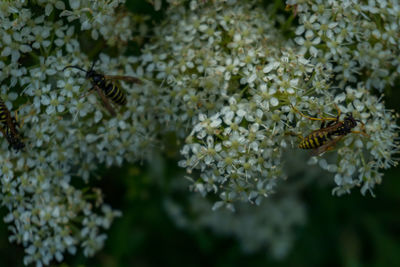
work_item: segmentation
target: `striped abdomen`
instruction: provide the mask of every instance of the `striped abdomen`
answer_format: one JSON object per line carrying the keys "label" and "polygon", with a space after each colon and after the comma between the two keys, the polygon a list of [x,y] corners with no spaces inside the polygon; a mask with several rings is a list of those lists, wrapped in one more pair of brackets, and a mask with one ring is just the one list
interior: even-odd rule
{"label": "striped abdomen", "polygon": [[105,95],[115,103],[121,105],[125,105],[127,102],[126,96],[125,96],[124,92],[115,85],[111,83],[109,83],[102,87]]}
{"label": "striped abdomen", "polygon": [[9,112],[5,104],[1,98],[0,99],[0,123],[7,123],[7,119],[8,119]]}
{"label": "striped abdomen", "polygon": [[326,131],[316,131],[314,132],[303,138],[303,139],[298,146],[299,148],[304,149],[314,149],[319,147],[325,144],[329,141],[331,140],[331,134],[330,134]]}

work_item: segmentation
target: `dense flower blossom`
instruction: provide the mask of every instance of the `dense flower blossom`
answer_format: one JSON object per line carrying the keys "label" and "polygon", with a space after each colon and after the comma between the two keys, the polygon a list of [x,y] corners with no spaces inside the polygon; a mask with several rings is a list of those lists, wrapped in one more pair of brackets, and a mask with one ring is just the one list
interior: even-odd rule
{"label": "dense flower blossom", "polygon": [[[192,189],[205,195],[216,194],[220,197],[216,202],[194,200],[195,211],[204,218],[198,225],[207,225],[218,231],[225,229],[246,243],[254,236],[260,236],[253,247],[269,243],[277,256],[284,254],[292,236],[258,235],[259,226],[266,222],[273,229],[283,213],[298,210],[285,225],[278,225],[285,231],[303,222],[302,205],[297,202],[295,194],[285,195],[269,201],[269,197],[285,187],[286,179],[292,177],[286,162],[292,161],[299,165],[314,164],[331,173],[336,186],[332,191],[339,196],[359,186],[362,193],[369,192],[382,181],[382,170],[396,164],[398,131],[393,112],[386,109],[383,101],[372,93],[371,88],[384,89],[395,82],[399,75],[398,4],[394,1],[368,1],[367,5],[352,1],[286,1],[295,8],[300,25],[292,29],[296,36],[289,40],[276,25],[276,16],[258,1],[194,1],[170,0],[165,21],[153,29],[153,38],[142,50],[140,56],[126,56],[127,42],[136,37],[144,38],[147,27],[122,7],[123,0],[95,1],[20,0],[0,2],[0,94],[8,109],[18,115],[22,140],[26,143],[26,149],[18,152],[11,149],[5,137],[0,139],[0,204],[9,211],[4,219],[9,225],[10,241],[23,245],[26,253],[24,264],[49,265],[53,260],[62,261],[66,253],[74,254],[80,248],[86,256],[91,256],[103,246],[106,238],[104,231],[120,213],[102,202],[101,192],[97,189],[85,190],[74,186],[72,182],[80,179],[87,182],[100,163],[108,166],[148,159],[153,149],[160,147],[163,135],[172,132],[187,143],[180,148],[182,158],[178,164],[187,170]],[[356,129],[367,134],[348,134],[333,150],[315,158],[295,152],[298,141],[291,133],[306,135],[321,126],[320,121],[313,121],[299,114],[299,110],[313,117],[337,117],[337,105],[343,114],[350,113],[361,122]],[[82,70],[64,67],[73,65],[88,71],[94,61],[94,70],[110,75],[128,75],[140,78],[140,84],[121,81],[117,84],[126,94],[128,105],[115,108],[117,115],[112,117],[97,94],[89,91],[91,85]],[[228,222],[215,223],[216,217],[232,218],[222,212],[210,215],[204,210],[216,210],[223,206],[253,219],[254,228],[247,226],[248,232],[239,232],[248,221],[239,221],[235,227],[227,227]],[[315,171],[316,167],[304,169],[307,175]],[[264,207],[274,215],[258,212]],[[260,205],[249,212],[250,203]],[[154,0],[157,9],[161,6],[161,1]],[[102,51],[104,47],[113,48],[112,52]]]}
{"label": "dense flower blossom", "polygon": [[332,62],[336,65],[333,69],[338,86],[345,88],[348,84],[363,81],[368,89],[375,88],[382,90],[388,85],[393,86],[400,73],[400,65],[399,56],[400,52],[398,31],[399,33],[400,5],[398,1],[392,0],[349,1],[345,0],[323,1],[308,1],[288,0],[287,3],[296,7],[298,17],[300,22],[295,32],[299,36],[294,39],[302,48],[301,52],[305,55],[307,51],[305,43],[312,40],[319,40],[317,46],[312,46],[308,49],[309,55],[313,57],[312,62]]}
{"label": "dense flower blossom", "polygon": [[[161,114],[159,118],[162,124],[168,124],[171,129],[177,131],[192,129],[181,152],[185,159],[179,165],[186,168],[194,180],[193,189],[205,195],[210,192],[218,194],[227,207],[232,207],[232,202],[238,199],[257,203],[274,192],[278,180],[286,178],[282,154],[286,149],[292,149],[294,140],[286,133],[296,131],[304,136],[320,127],[320,122],[312,121],[298,114],[293,107],[315,116],[326,114],[336,117],[335,103],[345,113],[351,113],[366,126],[367,137],[360,134],[350,134],[336,146],[336,163],[322,164],[323,168],[335,174],[336,187],[333,192],[340,195],[359,185],[363,194],[382,180],[379,169],[386,168],[395,163],[392,158],[397,151],[397,129],[392,113],[384,108],[384,104],[366,90],[367,81],[360,80],[355,87],[350,83],[344,88],[339,84],[332,83],[332,77],[336,77],[337,67],[304,57],[304,42],[295,43],[285,39],[272,25],[267,13],[253,1],[240,4],[204,5],[194,11],[176,7],[165,24],[155,31],[165,38],[146,48],[141,63],[145,72],[145,77],[162,79],[159,92],[166,101],[160,104]],[[175,104],[175,113],[169,112],[171,102]],[[174,29],[169,25],[177,25]],[[340,54],[338,49],[335,54]]]}
{"label": "dense flower blossom", "polygon": [[[91,30],[91,35],[95,40],[100,35],[108,41],[108,45],[121,45],[133,37],[129,27],[135,23],[128,12],[116,13],[116,9],[124,1],[82,1],[72,0],[67,4],[61,1],[4,1],[0,3],[0,60],[1,97],[13,115],[17,111],[22,136],[27,149],[17,152],[9,149],[5,138],[1,138],[0,174],[1,178],[1,204],[10,211],[4,220],[10,224],[10,241],[24,245],[26,254],[24,264],[34,263],[38,266],[49,263],[53,260],[62,261],[65,253],[74,253],[81,247],[86,256],[92,255],[102,247],[106,236],[103,230],[108,228],[116,216],[120,216],[120,212],[112,209],[101,201],[91,201],[95,191],[76,188],[70,183],[75,179],[88,180],[91,173],[101,163],[108,165],[121,165],[124,160],[132,161],[146,157],[146,142],[151,143],[153,126],[147,123],[152,120],[152,112],[147,112],[151,99],[142,96],[144,92],[133,84],[124,84],[130,105],[119,113],[118,117],[111,119],[94,94],[87,95],[90,84],[85,78],[85,73],[68,69],[62,73],[64,66],[77,65],[87,69],[92,64],[81,50],[78,39],[80,31]],[[123,72],[127,75],[135,75],[130,66],[129,58],[110,58],[102,53],[96,65],[96,70],[114,74]],[[44,14],[38,14],[33,10],[44,7]],[[73,20],[78,20],[82,28],[71,25]]]}

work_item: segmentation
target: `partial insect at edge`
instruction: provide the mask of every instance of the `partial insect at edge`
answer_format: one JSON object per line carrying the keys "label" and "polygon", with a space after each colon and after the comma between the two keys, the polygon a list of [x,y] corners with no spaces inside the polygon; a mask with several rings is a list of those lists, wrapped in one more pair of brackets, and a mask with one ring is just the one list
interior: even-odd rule
{"label": "partial insect at edge", "polygon": [[0,98],[0,122],[2,125],[0,126],[0,130],[3,134],[3,135],[7,140],[9,144],[9,148],[13,148],[14,150],[19,151],[25,148],[25,144],[22,140],[21,136],[17,129],[18,126],[19,128],[19,123],[17,122],[15,118],[12,117],[10,112],[6,106],[3,100],[3,99]]}

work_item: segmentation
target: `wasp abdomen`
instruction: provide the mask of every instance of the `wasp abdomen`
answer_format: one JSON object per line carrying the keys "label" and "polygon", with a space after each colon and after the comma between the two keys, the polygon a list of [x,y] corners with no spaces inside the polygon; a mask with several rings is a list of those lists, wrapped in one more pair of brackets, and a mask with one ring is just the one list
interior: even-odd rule
{"label": "wasp abdomen", "polygon": [[320,131],[316,131],[318,132],[314,132],[304,138],[303,139],[300,143],[298,147],[302,149],[314,149],[319,147],[331,140],[331,136],[328,132]]}
{"label": "wasp abdomen", "polygon": [[105,95],[115,103],[121,105],[125,105],[127,102],[125,95],[115,84],[109,83],[104,88],[103,86]]}
{"label": "wasp abdomen", "polygon": [[4,102],[3,102],[1,98],[0,101],[0,122],[2,123],[6,123],[7,121],[8,115],[8,111],[7,107],[6,107]]}

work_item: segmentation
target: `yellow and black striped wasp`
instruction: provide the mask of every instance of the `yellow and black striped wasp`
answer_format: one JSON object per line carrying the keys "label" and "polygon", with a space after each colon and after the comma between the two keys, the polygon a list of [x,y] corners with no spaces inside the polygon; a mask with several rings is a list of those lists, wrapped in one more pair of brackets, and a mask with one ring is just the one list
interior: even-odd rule
{"label": "yellow and black striped wasp", "polygon": [[344,121],[340,121],[341,111],[335,103],[335,107],[337,110],[337,114],[338,114],[336,118],[330,117],[326,117],[316,118],[308,116],[304,114],[291,105],[293,110],[298,113],[302,116],[311,120],[318,121],[322,122],[320,129],[314,131],[309,134],[305,137],[298,135],[301,140],[298,147],[302,149],[313,149],[312,155],[316,156],[324,152],[334,149],[335,145],[344,137],[350,133],[361,134],[367,137],[370,136],[362,131],[355,131],[351,129],[355,128],[359,122],[364,130],[365,125],[359,120],[354,118],[351,113],[347,113],[343,120]]}
{"label": "yellow and black striped wasp", "polygon": [[20,127],[19,123],[17,122],[16,118],[13,118],[10,113],[3,100],[0,97],[0,124],[1,122],[0,130],[3,134],[3,135],[7,140],[9,144],[9,148],[12,148],[17,151],[21,150],[25,148],[25,145],[16,127]]}
{"label": "yellow and black striped wasp", "polygon": [[87,71],[82,68],[78,66],[67,66],[62,70],[64,71],[68,68],[74,68],[82,71],[86,73],[86,79],[90,80],[92,84],[92,88],[89,89],[89,92],[96,90],[103,102],[105,107],[110,113],[112,116],[116,116],[116,112],[111,105],[108,100],[109,99],[116,104],[122,106],[126,105],[127,101],[125,93],[116,85],[109,81],[114,80],[122,80],[126,81],[140,84],[142,82],[137,78],[129,76],[111,75],[106,75],[99,73],[94,70],[95,60],[90,69]]}

